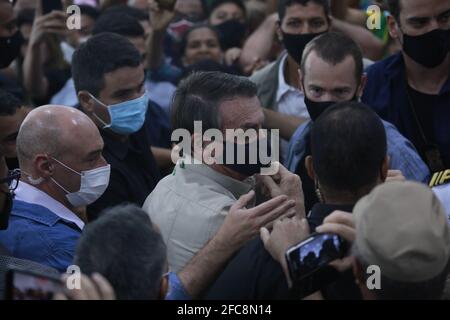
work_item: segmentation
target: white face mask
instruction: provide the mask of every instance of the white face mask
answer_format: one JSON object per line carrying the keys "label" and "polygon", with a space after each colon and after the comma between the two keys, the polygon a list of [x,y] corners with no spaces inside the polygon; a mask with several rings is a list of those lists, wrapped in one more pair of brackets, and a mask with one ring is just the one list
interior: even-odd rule
{"label": "white face mask", "polygon": [[75,207],[81,207],[86,206],[94,202],[104,193],[107,188],[109,184],[110,174],[110,166],[109,164],[105,166],[86,171],[78,172],[69,167],[58,160],[52,157],[54,160],[69,170],[81,176],[80,190],[75,192],[69,192],[51,177],[52,181],[66,193],[66,197],[70,204]]}

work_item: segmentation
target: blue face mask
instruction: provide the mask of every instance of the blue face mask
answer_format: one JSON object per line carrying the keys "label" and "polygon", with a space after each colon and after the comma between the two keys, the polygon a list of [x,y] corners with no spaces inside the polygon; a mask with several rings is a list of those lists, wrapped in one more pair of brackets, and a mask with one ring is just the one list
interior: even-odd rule
{"label": "blue face mask", "polygon": [[91,97],[97,102],[107,108],[111,120],[110,124],[107,124],[94,113],[97,120],[103,124],[103,129],[109,128],[117,134],[126,135],[134,133],[141,129],[145,121],[149,98],[146,92],[141,97],[128,101],[117,104],[107,106],[90,94]]}

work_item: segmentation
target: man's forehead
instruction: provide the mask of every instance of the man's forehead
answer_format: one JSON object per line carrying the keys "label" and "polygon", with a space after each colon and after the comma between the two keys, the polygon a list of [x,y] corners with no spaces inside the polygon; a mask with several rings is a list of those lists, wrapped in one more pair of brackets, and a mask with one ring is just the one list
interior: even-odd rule
{"label": "man's forehead", "polygon": [[295,3],[287,7],[286,6],[286,10],[284,19],[291,18],[309,19],[318,17],[322,18],[326,18],[324,8],[318,4],[310,1],[305,6],[297,3]]}
{"label": "man's forehead", "polygon": [[312,81],[317,82],[328,83],[339,82],[343,85],[354,84],[355,82],[355,63],[353,57],[349,55],[343,59],[340,63],[334,64],[325,61],[320,57],[313,51],[308,55],[307,60],[305,64],[305,73],[304,77],[306,81],[310,82]]}
{"label": "man's forehead", "polygon": [[234,128],[240,127],[244,125],[255,125],[262,121],[264,117],[259,99],[256,96],[251,98],[247,97],[238,97],[231,99],[225,101],[221,103],[219,112],[221,113],[224,124],[225,127]]}
{"label": "man's forehead", "polygon": [[126,67],[120,68],[111,72],[109,72],[104,75],[105,85],[105,89],[110,90],[115,90],[134,89],[138,85],[144,81],[144,73],[142,64],[136,67]]}
{"label": "man's forehead", "polygon": [[0,1],[0,21],[2,25],[5,24],[6,24],[15,18],[15,16],[13,8],[10,4],[4,1]]}
{"label": "man's forehead", "polygon": [[446,11],[450,10],[450,1],[446,0],[400,0],[400,14],[406,19],[419,17],[432,17],[443,13]]}

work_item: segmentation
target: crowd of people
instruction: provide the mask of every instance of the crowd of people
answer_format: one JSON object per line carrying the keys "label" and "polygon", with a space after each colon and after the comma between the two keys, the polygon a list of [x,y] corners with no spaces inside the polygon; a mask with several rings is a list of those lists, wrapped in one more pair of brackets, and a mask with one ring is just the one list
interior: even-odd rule
{"label": "crowd of people", "polygon": [[[439,0],[61,0],[61,9],[46,11],[46,0],[0,0],[0,255],[34,262],[61,275],[61,284],[66,282],[74,265],[81,271],[81,289],[66,288],[53,299],[155,299],[178,300],[203,299],[267,299],[450,299],[450,1]],[[292,272],[300,262],[291,260],[289,252],[323,233],[340,240],[327,242],[330,257],[341,252],[332,243],[346,248],[343,254],[315,267],[313,275]],[[373,266],[381,271],[376,286],[371,286]],[[65,12],[72,4],[79,7],[79,17]],[[68,19],[79,18],[79,28],[69,28]],[[264,162],[260,149],[269,149],[269,163]],[[243,133],[244,139],[228,135],[228,130]],[[370,19],[378,19],[377,28],[368,28]],[[188,135],[187,141],[179,135],[180,129]],[[213,132],[222,133],[223,138],[211,137]]]}

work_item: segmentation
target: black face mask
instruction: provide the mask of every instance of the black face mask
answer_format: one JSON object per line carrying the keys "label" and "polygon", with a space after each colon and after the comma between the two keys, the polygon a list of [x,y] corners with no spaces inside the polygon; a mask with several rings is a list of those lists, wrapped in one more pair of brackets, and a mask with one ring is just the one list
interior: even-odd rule
{"label": "black face mask", "polygon": [[286,33],[282,31],[283,39],[283,43],[289,55],[300,65],[304,49],[308,43],[316,37],[326,32],[319,33],[299,34],[292,34]]}
{"label": "black face mask", "polygon": [[410,36],[406,34],[403,34],[403,50],[409,57],[419,64],[427,68],[434,68],[443,63],[450,49],[450,30],[435,29],[435,30],[429,32],[419,36]]}
{"label": "black face mask", "polygon": [[[323,113],[329,108],[334,105],[340,102],[334,101],[316,102],[309,99],[305,93],[304,101],[311,119],[313,122],[317,120],[320,116]],[[358,98],[355,93],[355,96],[349,101],[358,101]]]}
{"label": "black face mask", "polygon": [[[223,157],[224,165],[229,168],[245,176],[249,177],[255,174],[260,173],[262,168],[269,168],[271,165],[270,160],[268,164],[266,159],[261,158],[261,154],[270,158],[272,157],[271,146],[271,140],[270,136],[263,138],[261,138],[250,143],[245,144],[241,144],[233,143],[226,141],[223,142],[224,152]],[[234,150],[233,158],[232,161],[233,163],[228,164],[227,157],[227,149],[229,153],[230,150]],[[245,159],[244,163],[238,163],[238,154],[242,155],[245,154]],[[250,157],[250,153],[256,150],[257,152],[256,157]]]}
{"label": "black face mask", "polygon": [[24,41],[23,37],[20,31],[17,31],[13,36],[7,37],[0,37],[0,69],[8,67],[15,58],[19,56],[21,47]]}
{"label": "black face mask", "polygon": [[234,47],[241,47],[245,35],[246,29],[245,24],[235,19],[231,19],[233,20],[228,20],[216,26],[215,27],[219,35],[219,39],[221,46],[223,50],[227,50]]}

